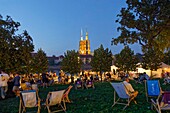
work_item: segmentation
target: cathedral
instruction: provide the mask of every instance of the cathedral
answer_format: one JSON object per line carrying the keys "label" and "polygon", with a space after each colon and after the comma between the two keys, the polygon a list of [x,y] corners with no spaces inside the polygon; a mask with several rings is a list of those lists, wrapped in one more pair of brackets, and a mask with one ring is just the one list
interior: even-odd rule
{"label": "cathedral", "polygon": [[81,29],[81,38],[79,44],[79,54],[84,55],[89,55],[90,53],[90,40],[88,38],[88,32],[86,31],[85,41],[83,38],[83,32]]}
{"label": "cathedral", "polygon": [[79,44],[79,54],[81,61],[82,59],[83,64],[82,69],[85,70],[91,70],[91,66],[90,64],[92,57],[90,47],[90,41],[88,36],[88,32],[86,30],[85,40],[83,37],[83,32],[81,29],[81,34]]}

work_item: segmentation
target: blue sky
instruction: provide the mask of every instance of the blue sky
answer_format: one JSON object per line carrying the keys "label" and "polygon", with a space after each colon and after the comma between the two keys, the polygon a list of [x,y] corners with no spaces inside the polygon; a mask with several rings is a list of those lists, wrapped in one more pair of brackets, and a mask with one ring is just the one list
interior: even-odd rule
{"label": "blue sky", "polygon": [[[126,6],[125,0],[0,0],[0,13],[3,17],[5,19],[7,15],[12,16],[13,20],[21,23],[20,32],[26,29],[33,39],[33,42],[35,46],[35,52],[40,48],[42,48],[48,56],[55,55],[57,56],[62,55],[68,50],[78,50],[79,46],[81,27],[83,30],[85,35],[86,28],[89,34],[89,38],[91,47],[91,52],[98,48],[103,44],[104,48],[108,48],[115,54],[119,53],[124,46],[119,45],[115,46],[115,45],[111,46],[111,41],[113,37],[117,37],[119,34],[117,31],[118,23],[115,23],[116,17],[119,13],[121,8]],[[141,52],[139,45],[133,45],[129,47],[131,47],[136,53]]]}

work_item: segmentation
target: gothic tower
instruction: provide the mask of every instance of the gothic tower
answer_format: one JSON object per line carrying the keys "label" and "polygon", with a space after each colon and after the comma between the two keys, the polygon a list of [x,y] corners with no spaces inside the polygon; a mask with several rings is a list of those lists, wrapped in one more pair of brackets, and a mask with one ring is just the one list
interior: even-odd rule
{"label": "gothic tower", "polygon": [[85,41],[84,39],[83,41],[83,32],[81,29],[81,38],[79,44],[79,54],[84,55],[89,55],[90,53],[90,40],[88,38],[88,32],[86,31]]}

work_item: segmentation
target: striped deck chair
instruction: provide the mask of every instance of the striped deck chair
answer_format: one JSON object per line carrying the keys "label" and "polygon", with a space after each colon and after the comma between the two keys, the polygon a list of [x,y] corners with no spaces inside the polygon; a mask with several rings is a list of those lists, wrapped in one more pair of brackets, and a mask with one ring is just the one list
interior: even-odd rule
{"label": "striped deck chair", "polygon": [[26,108],[32,108],[37,107],[38,108],[37,113],[40,113],[40,109],[41,109],[40,105],[40,101],[41,101],[39,97],[37,92],[34,90],[24,90],[26,91],[21,91],[20,94],[20,98],[19,113],[21,113],[26,112]]}
{"label": "striped deck chair", "polygon": [[152,98],[151,100],[152,104],[151,105],[152,110],[153,108],[154,107],[158,113],[161,113],[161,111],[170,110],[170,91],[164,91],[161,96],[157,99],[156,100],[155,102]]}
{"label": "striped deck chair", "polygon": [[[63,98],[63,93],[64,95],[65,90],[62,90],[58,91],[53,91],[48,93],[46,100],[46,106],[48,110],[48,113],[52,113],[62,111],[66,112],[66,107],[65,102]],[[52,106],[56,108],[57,109],[52,111],[50,108],[51,106],[52,108]]]}
{"label": "striped deck chair", "polygon": [[[128,94],[127,93],[126,88],[122,82],[119,83],[111,83],[111,84],[114,89],[114,102],[112,106],[112,107],[117,104],[125,105],[126,106],[122,109],[124,110],[128,105],[129,107],[130,102],[135,99]],[[124,99],[128,101],[122,102],[118,101],[121,99]],[[118,98],[115,96],[118,95]]]}
{"label": "striped deck chair", "polygon": [[148,103],[148,98],[150,97],[154,98],[158,98],[161,94],[161,89],[160,84],[158,80],[147,80],[145,81],[145,85],[146,99]]}

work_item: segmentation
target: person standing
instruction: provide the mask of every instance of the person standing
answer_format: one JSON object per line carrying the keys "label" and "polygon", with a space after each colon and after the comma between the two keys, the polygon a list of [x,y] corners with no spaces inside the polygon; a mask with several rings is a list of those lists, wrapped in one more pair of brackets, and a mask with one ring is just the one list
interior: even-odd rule
{"label": "person standing", "polygon": [[47,89],[47,87],[48,83],[47,85],[48,81],[47,74],[46,73],[42,73],[42,76],[43,88],[46,87]]}
{"label": "person standing", "polygon": [[7,83],[9,79],[9,78],[8,74],[7,74],[2,71],[0,73],[1,73],[0,76],[0,80],[1,78],[0,82],[1,86],[0,84],[1,89],[0,87],[1,91],[1,95],[2,99],[5,99],[6,93],[8,90],[8,83]]}
{"label": "person standing", "polygon": [[14,85],[13,87],[13,91],[17,96],[17,91],[19,91],[20,81],[20,77],[18,73],[15,73],[14,76],[15,76],[13,80]]}

